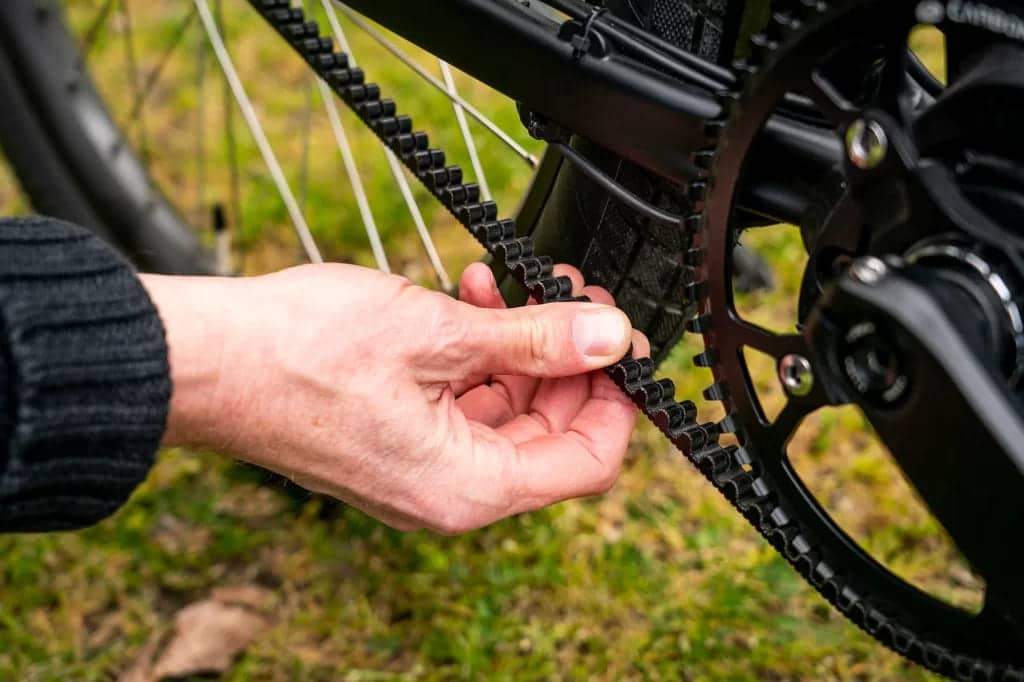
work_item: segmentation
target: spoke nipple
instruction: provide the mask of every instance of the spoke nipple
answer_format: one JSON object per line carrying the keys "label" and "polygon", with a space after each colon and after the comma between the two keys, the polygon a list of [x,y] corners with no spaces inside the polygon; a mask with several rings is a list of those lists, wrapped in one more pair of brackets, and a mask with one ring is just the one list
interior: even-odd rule
{"label": "spoke nipple", "polygon": [[873,285],[879,282],[888,272],[888,266],[879,258],[869,256],[853,262],[850,266],[849,271],[850,276],[861,283],[869,285]]}
{"label": "spoke nipple", "polygon": [[780,379],[787,393],[793,396],[802,397],[809,395],[814,387],[814,374],[810,363],[808,359],[798,354],[788,354],[781,359],[778,370]]}
{"label": "spoke nipple", "polygon": [[862,170],[871,170],[879,166],[885,159],[888,151],[889,141],[884,129],[880,123],[863,119],[858,119],[851,124],[847,130],[846,141],[848,155],[852,164]]}

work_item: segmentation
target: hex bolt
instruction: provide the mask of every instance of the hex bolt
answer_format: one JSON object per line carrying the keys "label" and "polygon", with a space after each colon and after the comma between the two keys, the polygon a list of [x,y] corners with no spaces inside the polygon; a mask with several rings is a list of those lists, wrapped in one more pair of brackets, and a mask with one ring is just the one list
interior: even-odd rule
{"label": "hex bolt", "polygon": [[915,11],[915,15],[918,21],[923,24],[936,25],[945,20],[946,16],[946,9],[945,4],[939,0],[924,0],[917,5]]}
{"label": "hex bolt", "polygon": [[802,397],[809,395],[814,387],[814,374],[810,363],[804,356],[797,354],[788,354],[781,359],[778,370],[780,379],[787,393],[793,396]]}
{"label": "hex bolt", "polygon": [[877,167],[885,160],[888,150],[889,142],[887,134],[879,122],[862,119],[858,119],[851,124],[847,130],[846,141],[848,156],[853,165],[862,170],[871,170]]}
{"label": "hex bolt", "polygon": [[851,277],[864,284],[873,285],[880,281],[888,273],[888,267],[881,259],[871,256],[855,260],[850,266],[848,271]]}

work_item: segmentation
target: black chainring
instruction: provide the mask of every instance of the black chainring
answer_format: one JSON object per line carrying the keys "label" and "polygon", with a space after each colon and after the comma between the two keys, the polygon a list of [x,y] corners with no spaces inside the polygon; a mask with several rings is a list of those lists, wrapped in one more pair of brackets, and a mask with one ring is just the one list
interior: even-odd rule
{"label": "black chainring", "polygon": [[766,501],[747,506],[751,520],[832,604],[863,629],[897,652],[938,672],[963,679],[1024,679],[1024,653],[1018,629],[1012,627],[994,604],[987,604],[978,615],[958,609],[912,586],[883,567],[844,532],[803,483],[787,456],[787,444],[806,416],[830,404],[819,383],[807,396],[791,396],[775,420],[768,420],[762,412],[742,354],[745,347],[759,350],[781,363],[787,355],[814,356],[802,335],[775,335],[742,319],[736,311],[731,283],[731,249],[737,238],[733,209],[749,152],[770,115],[776,112],[787,91],[809,95],[839,131],[857,116],[858,108],[839,95],[843,88],[831,80],[823,64],[846,48],[863,51],[879,46],[886,55],[903,52],[916,21],[914,1],[870,0],[827,7],[825,3],[791,3],[787,11],[776,12],[767,31],[754,37],[754,57],[737,66],[745,84],[729,96],[732,112],[725,120],[699,244],[707,253],[701,277],[709,284],[701,310],[705,341],[726,410],[738,424],[744,458],[750,460],[770,494]]}
{"label": "black chainring", "polygon": [[[707,148],[693,153],[717,159],[711,170],[683,190],[704,208],[685,217],[680,228],[696,236],[697,246],[678,256],[699,274],[686,288],[687,302],[701,301],[701,313],[687,325],[690,332],[704,334],[708,350],[694,359],[695,365],[713,368],[717,383],[705,390],[705,399],[724,401],[728,417],[716,423],[700,423],[694,402],[676,400],[673,381],[655,378],[652,360],[627,358],[608,369],[609,376],[707,479],[843,614],[891,648],[934,671],[967,679],[1024,680],[1024,647],[1001,632],[990,608],[974,618],[917,590],[878,565],[838,528],[794,475],[784,456],[784,443],[802,417],[822,402],[816,394],[789,404],[773,424],[764,424],[754,405],[740,350],[747,345],[779,358],[790,353],[808,353],[799,336],[775,336],[739,320],[731,301],[732,203],[747,154],[763,122],[807,62],[803,55],[825,54],[830,40],[851,30],[843,23],[855,17],[870,33],[878,23],[902,22],[911,3],[873,0],[830,10],[822,3],[793,2],[793,12],[777,13],[769,31],[754,37],[753,59],[736,66],[744,92],[721,93],[724,117],[707,123]],[[478,186],[464,182],[461,168],[447,165],[443,151],[430,148],[427,134],[414,131],[410,117],[398,114],[395,101],[382,98],[380,88],[349,62],[305,15],[286,0],[248,0],[309,65],[479,242],[540,303],[574,300],[569,279],[552,277],[552,259],[536,254],[530,237],[517,237],[513,220],[499,220],[496,204],[481,200]],[[736,433],[743,447],[719,444],[723,433]]]}

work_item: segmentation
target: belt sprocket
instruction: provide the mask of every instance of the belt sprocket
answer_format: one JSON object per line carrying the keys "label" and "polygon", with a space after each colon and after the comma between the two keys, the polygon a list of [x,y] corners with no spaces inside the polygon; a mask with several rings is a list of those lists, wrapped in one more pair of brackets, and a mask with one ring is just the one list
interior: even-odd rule
{"label": "belt sprocket", "polygon": [[[735,66],[742,85],[724,97],[730,111],[723,120],[697,245],[706,254],[699,274],[706,285],[699,321],[716,383],[715,390],[738,429],[742,448],[732,455],[737,461],[750,462],[761,492],[741,496],[735,503],[748,518],[838,610],[885,645],[932,670],[962,679],[1024,680],[1024,662],[1019,635],[990,604],[977,615],[961,611],[921,591],[888,571],[849,538],[806,488],[787,457],[787,444],[804,418],[829,403],[819,385],[805,395],[790,394],[786,405],[773,421],[763,416],[742,353],[746,347],[770,355],[782,366],[786,358],[813,356],[802,335],[776,335],[741,319],[732,301],[730,255],[737,238],[733,210],[750,152],[769,117],[778,111],[787,92],[797,92],[811,98],[832,126],[842,132],[857,118],[859,107],[848,99],[850,70],[841,85],[825,66],[846,47],[863,54],[894,57],[905,52],[909,34],[917,23],[915,1],[863,0],[852,2],[793,2],[774,14],[768,30],[753,37],[752,56]],[[877,68],[877,56],[863,62],[864,70]]]}
{"label": "belt sprocket", "polygon": [[[901,654],[936,671],[963,679],[1024,680],[1024,659],[1019,642],[1000,632],[998,619],[989,619],[986,610],[974,618],[926,595],[888,572],[850,540],[813,500],[785,462],[784,443],[804,415],[821,403],[815,393],[790,403],[772,424],[765,424],[755,409],[739,350],[748,345],[777,358],[808,353],[800,336],[776,336],[740,321],[731,304],[732,206],[746,158],[763,123],[796,79],[807,76],[808,58],[829,52],[829,42],[852,29],[844,23],[855,18],[869,31],[898,20],[914,7],[905,0],[862,0],[831,9],[825,2],[787,2],[788,11],[776,13],[768,30],[753,37],[753,58],[737,65],[739,91],[721,93],[724,118],[707,122],[708,149],[694,151],[694,164],[710,169],[685,190],[699,209],[684,218],[680,228],[696,236],[694,245],[678,256],[699,275],[686,289],[688,300],[700,302],[700,314],[688,323],[688,331],[704,335],[707,350],[693,360],[698,367],[711,367],[717,379],[703,397],[724,402],[728,416],[717,422],[700,422],[694,402],[676,400],[673,381],[655,378],[652,360],[626,358],[607,370],[612,379],[686,457],[818,591],[853,622]],[[530,237],[517,237],[513,221],[499,219],[496,204],[480,200],[478,186],[464,182],[461,168],[447,165],[444,153],[430,147],[426,133],[415,132],[410,118],[397,113],[397,107],[348,60],[290,0],[248,0],[451,213],[541,303],[572,300],[569,279],[552,277],[552,259],[536,254]],[[721,435],[735,433],[740,446],[720,444]]]}

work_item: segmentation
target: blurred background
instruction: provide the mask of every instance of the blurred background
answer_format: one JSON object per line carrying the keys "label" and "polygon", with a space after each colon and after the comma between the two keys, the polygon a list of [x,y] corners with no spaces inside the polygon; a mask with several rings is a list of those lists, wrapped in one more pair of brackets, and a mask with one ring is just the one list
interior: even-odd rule
{"label": "blurred background", "polygon": [[[154,679],[151,663],[189,628],[217,627],[181,615],[211,600],[243,606],[259,616],[253,629],[210,669],[224,680],[548,679],[825,680],[923,680],[931,677],[891,654],[836,614],[650,426],[637,430],[622,480],[609,495],[526,515],[460,538],[394,532],[356,511],[294,489],[214,453],[169,450],[126,509],[85,533],[0,538],[0,680]],[[191,4],[185,0],[68,0],[69,22],[87,44],[86,62],[118,121],[130,121],[141,88],[146,111],[125,129],[160,185],[210,242],[215,211],[226,215],[238,272],[255,275],[301,262],[302,253],[281,200],[224,82]],[[819,412],[796,434],[790,455],[817,497],[853,536],[896,573],[958,605],[980,608],[982,588],[904,482],[855,409]],[[222,0],[223,29],[233,58],[326,260],[369,265],[375,262],[321,96],[304,65],[242,0]],[[427,286],[437,282],[378,143],[343,106],[341,114],[393,270]],[[456,163],[472,167],[449,101],[343,17],[343,24],[359,62]],[[776,286],[741,298],[741,312],[770,329],[791,329],[805,256],[796,227],[780,226],[746,234],[745,243],[771,264]],[[530,168],[478,124],[470,122],[487,180],[504,216],[513,214],[532,177]],[[419,206],[453,278],[482,251],[414,182]],[[521,130],[513,102],[457,72],[459,92],[535,155],[544,150]],[[688,339],[662,367],[686,396],[698,396],[711,377],[689,364],[701,342]],[[771,361],[749,357],[767,413],[784,403]],[[12,215],[30,211],[9,168],[0,169],[0,211]],[[941,74],[940,36],[921,31],[911,44]],[[423,68],[440,77],[437,60],[392,36]]]}

